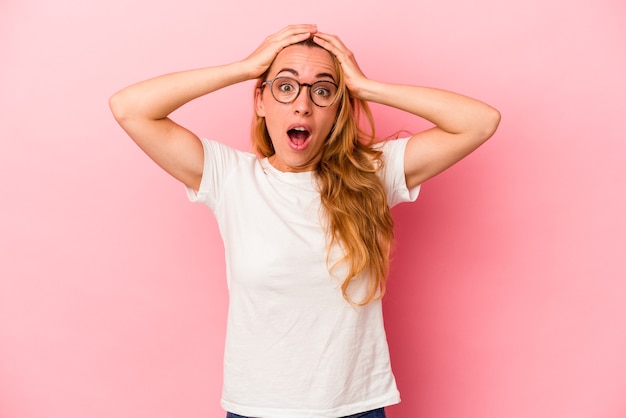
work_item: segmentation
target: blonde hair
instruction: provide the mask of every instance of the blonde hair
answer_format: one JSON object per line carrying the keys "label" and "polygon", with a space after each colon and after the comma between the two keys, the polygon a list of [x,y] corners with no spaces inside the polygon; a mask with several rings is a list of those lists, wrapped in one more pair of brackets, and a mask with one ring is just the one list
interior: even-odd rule
{"label": "blonde hair", "polygon": [[[345,263],[349,269],[341,287],[343,296],[349,302],[356,305],[364,305],[381,298],[385,292],[389,266],[389,260],[393,239],[393,223],[383,184],[376,172],[383,167],[382,152],[372,147],[375,140],[373,116],[366,102],[350,96],[345,84],[343,72],[337,59],[331,53],[338,78],[339,91],[337,99],[339,103],[335,123],[323,147],[321,159],[315,169],[321,200],[322,208],[327,220],[329,240],[327,259],[334,244],[339,244],[345,255],[330,267],[331,271],[340,264]],[[264,119],[254,113],[252,128],[253,151],[261,156],[269,157],[275,153]],[[355,302],[348,294],[349,285],[364,272],[368,276],[367,293],[362,300]],[[360,127],[360,119],[364,116],[369,127],[369,133]],[[309,39],[300,44],[310,47],[322,48]],[[257,81],[256,89],[260,89],[270,69]]]}

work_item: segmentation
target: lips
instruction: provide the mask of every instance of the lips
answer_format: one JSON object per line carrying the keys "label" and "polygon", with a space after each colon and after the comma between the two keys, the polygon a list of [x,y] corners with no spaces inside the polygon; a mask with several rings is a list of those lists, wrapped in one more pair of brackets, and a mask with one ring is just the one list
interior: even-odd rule
{"label": "lips", "polygon": [[302,150],[306,148],[309,142],[311,136],[311,132],[310,128],[306,125],[297,124],[289,127],[287,134],[290,140],[290,144],[293,149],[298,150]]}

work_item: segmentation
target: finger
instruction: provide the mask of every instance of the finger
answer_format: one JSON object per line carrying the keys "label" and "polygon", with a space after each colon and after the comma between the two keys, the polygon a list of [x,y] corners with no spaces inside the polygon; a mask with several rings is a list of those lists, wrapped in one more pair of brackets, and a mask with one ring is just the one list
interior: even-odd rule
{"label": "finger", "polygon": [[313,37],[314,42],[327,50],[335,56],[344,69],[346,75],[352,78],[357,78],[364,75],[357,63],[353,53],[343,43],[337,36],[323,33],[316,33]]}
{"label": "finger", "polygon": [[291,25],[274,34],[269,36],[266,40],[267,44],[273,45],[274,53],[277,53],[284,48],[290,45],[301,42],[308,39],[316,33],[317,33],[317,29],[316,25],[306,24],[301,25]]}
{"label": "finger", "polygon": [[317,28],[316,25],[308,24],[301,25],[294,25],[288,26],[276,34],[277,39],[284,40],[298,39],[303,40],[302,38],[306,39],[317,32]]}
{"label": "finger", "polygon": [[349,55],[350,52],[341,41],[337,36],[321,33],[316,33],[313,37],[313,41],[322,47],[328,50],[332,53],[337,56],[344,55]]}
{"label": "finger", "polygon": [[331,34],[320,32],[316,32],[314,35],[315,38],[317,38],[322,41],[333,45],[338,47],[342,47],[345,48],[345,46],[338,36]]}
{"label": "finger", "polygon": [[303,32],[317,32],[317,26],[314,24],[299,24],[297,25],[290,25],[284,28],[281,32],[284,31],[290,32],[288,31],[298,32],[302,33]]}

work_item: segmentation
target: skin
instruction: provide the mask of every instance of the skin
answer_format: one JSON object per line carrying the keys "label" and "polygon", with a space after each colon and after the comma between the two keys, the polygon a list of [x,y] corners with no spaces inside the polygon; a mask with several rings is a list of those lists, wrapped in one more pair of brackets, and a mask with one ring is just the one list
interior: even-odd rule
{"label": "skin", "polygon": [[[434,128],[412,135],[407,146],[404,160],[406,184],[410,189],[446,169],[468,155],[494,134],[500,120],[500,114],[496,109],[475,99],[443,90],[419,86],[385,83],[367,78],[360,69],[352,53],[337,36],[320,32],[315,25],[290,25],[265,39],[255,51],[243,60],[222,66],[204,68],[165,75],[127,87],[111,97],[110,106],[117,121],[142,150],[170,174],[186,185],[197,190],[202,176],[204,155],[201,143],[196,135],[168,118],[169,114],[189,101],[230,85],[259,77],[273,64],[270,79],[287,66],[296,66],[300,82],[313,82],[319,73],[328,71],[328,62],[323,57],[324,50],[304,52],[294,44],[312,37],[315,42],[338,59],[345,74],[346,85],[351,95],[361,99],[401,109],[434,123]],[[279,169],[287,171],[312,170],[319,156],[319,150],[334,111],[315,108],[304,90],[293,104],[285,105],[274,102],[267,88],[255,98],[255,110],[265,116],[278,155],[270,161]],[[285,135],[289,124],[310,122],[313,135],[310,143],[301,153],[289,148]]]}
{"label": "skin", "polygon": [[360,69],[351,51],[334,35],[315,33],[314,40],[337,57],[346,76],[346,84],[351,94],[357,98],[397,108],[419,116],[433,123],[435,127],[412,136],[407,145],[404,161],[406,183],[409,188],[416,186],[448,168],[472,152],[493,135],[500,121],[500,113],[490,106],[477,100],[458,94],[434,88],[378,82],[367,78]]}
{"label": "skin", "polygon": [[[276,153],[269,158],[270,163],[279,170],[287,172],[313,171],[320,158],[322,147],[332,128],[338,109],[338,104],[323,108],[317,106],[311,101],[308,91],[308,87],[303,87],[295,101],[287,104],[278,102],[273,98],[268,85],[263,89],[257,89],[255,99],[255,109],[258,116],[265,117],[267,128]],[[313,83],[320,80],[337,81],[334,67],[331,55],[324,49],[298,45],[293,45],[285,48],[277,56],[270,69],[267,79],[271,80],[278,76],[288,76],[296,79],[301,83]],[[287,133],[292,128],[297,126],[304,127],[310,134],[303,148],[294,146]]]}

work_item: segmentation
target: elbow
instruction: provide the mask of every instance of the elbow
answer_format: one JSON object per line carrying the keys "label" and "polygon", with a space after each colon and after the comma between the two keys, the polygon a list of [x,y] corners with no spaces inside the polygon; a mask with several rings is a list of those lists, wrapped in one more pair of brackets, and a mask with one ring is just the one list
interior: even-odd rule
{"label": "elbow", "polygon": [[109,107],[116,121],[123,126],[124,122],[138,117],[138,106],[131,93],[125,90],[121,90],[112,95],[109,99]]}
{"label": "elbow", "polygon": [[491,107],[492,111],[492,135],[496,131],[500,123],[501,119],[501,113],[496,109]]}
{"label": "elbow", "polygon": [[115,119],[119,122],[124,119],[125,112],[125,103],[122,96],[122,92],[118,92],[114,94],[109,98],[109,107]]}
{"label": "elbow", "polygon": [[496,131],[500,123],[501,119],[501,113],[496,109],[492,107],[491,109],[490,124],[490,136],[494,134]]}
{"label": "elbow", "polygon": [[500,112],[496,109],[489,106],[483,119],[482,128],[482,135],[485,141],[492,137],[495,133],[499,125],[501,120],[501,116]]}

